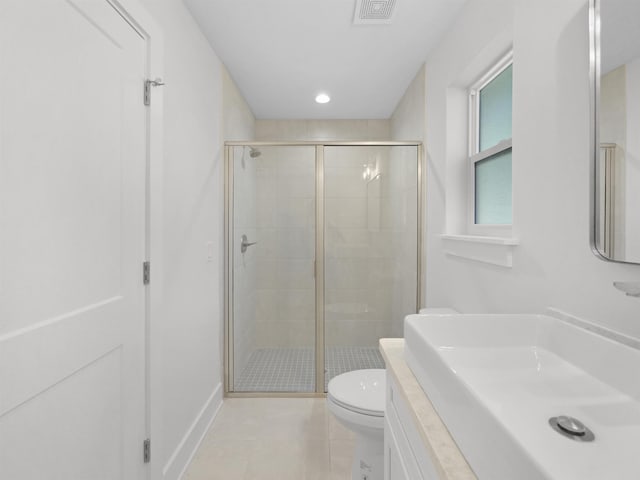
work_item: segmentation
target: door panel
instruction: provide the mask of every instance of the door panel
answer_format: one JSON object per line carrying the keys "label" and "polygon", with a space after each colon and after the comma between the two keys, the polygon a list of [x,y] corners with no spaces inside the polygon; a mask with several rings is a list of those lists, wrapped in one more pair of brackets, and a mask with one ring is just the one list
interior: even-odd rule
{"label": "door panel", "polygon": [[[288,145],[262,144],[235,145],[228,150],[228,165],[231,190],[228,194],[228,295],[229,317],[227,344],[228,389],[234,392],[320,392],[334,376],[356,369],[385,367],[378,349],[379,337],[402,336],[403,320],[406,315],[418,311],[418,258],[420,161],[418,145],[312,144]],[[243,235],[251,245],[241,250]]]}
{"label": "door panel", "polygon": [[324,316],[326,381],[346,371],[368,368],[384,368],[384,362],[378,351],[379,338],[403,336],[402,321],[407,314],[415,313],[417,305],[418,226],[418,151],[416,146],[397,146],[326,146],[324,150],[325,218],[325,267]]}
{"label": "door panel", "polygon": [[141,447],[145,432],[144,357],[145,332],[144,289],[141,270],[145,255],[145,206],[146,130],[142,91],[145,68],[146,42],[106,0],[3,1],[0,23],[0,283],[0,476],[13,479],[140,479],[142,471]]}
{"label": "door panel", "polygon": [[[10,446],[3,444],[12,454],[11,458],[3,459],[2,478],[13,479],[37,479],[50,478],[75,480],[88,479],[109,479],[132,478],[133,470],[123,475],[121,428],[123,416],[121,401],[122,396],[121,373],[123,365],[121,348],[117,348],[90,363],[39,394],[35,395],[0,419],[0,427],[3,432],[25,431],[24,435],[14,436]],[[116,421],[104,423],[104,415]]]}
{"label": "door panel", "polygon": [[[315,146],[262,146],[258,148],[233,147],[233,231],[232,244],[233,292],[232,296],[234,392],[274,391],[301,392],[313,392],[315,387],[315,221]],[[243,234],[251,245],[241,249]]]}

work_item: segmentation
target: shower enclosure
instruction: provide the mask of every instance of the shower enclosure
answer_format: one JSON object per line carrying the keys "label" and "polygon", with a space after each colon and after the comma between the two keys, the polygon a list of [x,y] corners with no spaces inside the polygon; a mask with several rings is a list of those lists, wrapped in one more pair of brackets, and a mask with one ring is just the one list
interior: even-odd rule
{"label": "shower enclosure", "polygon": [[323,394],[330,378],[346,371],[363,368],[385,368],[378,350],[378,338],[402,335],[402,322],[405,315],[416,312],[420,302],[421,145],[416,142],[310,143],[227,142],[225,156],[225,272],[226,278],[225,387],[228,394],[276,393]]}

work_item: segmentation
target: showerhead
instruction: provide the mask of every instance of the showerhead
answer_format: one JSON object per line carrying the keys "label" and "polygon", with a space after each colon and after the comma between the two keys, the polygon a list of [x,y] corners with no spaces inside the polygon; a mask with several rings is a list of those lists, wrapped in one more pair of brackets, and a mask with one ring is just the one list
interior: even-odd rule
{"label": "showerhead", "polygon": [[252,147],[250,147],[250,157],[252,158],[256,158],[260,156],[261,155],[261,151]]}

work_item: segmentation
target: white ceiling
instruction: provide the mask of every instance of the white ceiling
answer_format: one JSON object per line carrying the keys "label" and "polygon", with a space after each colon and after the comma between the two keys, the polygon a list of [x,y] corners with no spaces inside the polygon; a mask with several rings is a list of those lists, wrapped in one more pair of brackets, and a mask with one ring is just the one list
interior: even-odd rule
{"label": "white ceiling", "polygon": [[[466,0],[396,0],[395,13],[391,25],[353,25],[355,0],[184,0],[218,55],[226,66],[258,119],[374,119],[389,118],[402,95],[428,54],[451,23]],[[320,90],[329,93],[333,101],[324,105],[315,104],[314,97]]]}

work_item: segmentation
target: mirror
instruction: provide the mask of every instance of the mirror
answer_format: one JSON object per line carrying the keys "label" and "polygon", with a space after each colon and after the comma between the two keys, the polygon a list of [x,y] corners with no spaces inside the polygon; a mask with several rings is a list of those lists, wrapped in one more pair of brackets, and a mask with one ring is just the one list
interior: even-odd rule
{"label": "mirror", "polygon": [[592,204],[593,210],[591,242],[596,254],[608,260],[631,263],[640,263],[640,0],[592,0],[590,21],[593,98],[592,151]]}

